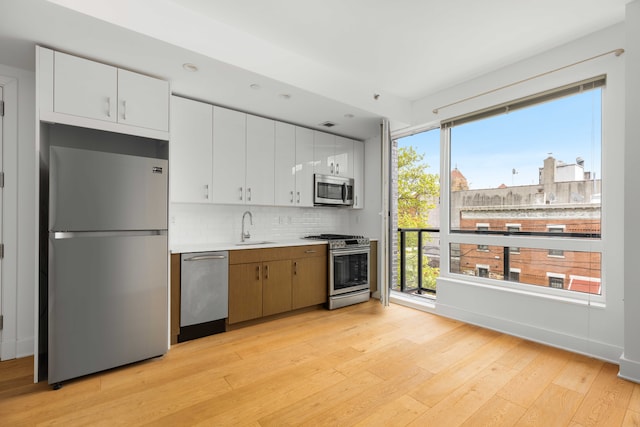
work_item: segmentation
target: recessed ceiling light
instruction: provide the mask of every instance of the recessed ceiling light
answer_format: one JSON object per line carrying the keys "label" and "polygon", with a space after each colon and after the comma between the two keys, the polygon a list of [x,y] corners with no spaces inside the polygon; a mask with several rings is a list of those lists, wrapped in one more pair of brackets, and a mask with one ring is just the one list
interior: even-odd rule
{"label": "recessed ceiling light", "polygon": [[287,100],[291,99],[291,95],[289,94],[283,93],[278,95],[280,99]]}
{"label": "recessed ceiling light", "polygon": [[182,65],[184,70],[191,72],[197,72],[198,70],[198,66],[192,63],[185,63]]}
{"label": "recessed ceiling light", "polygon": [[348,119],[353,119],[354,117],[354,115],[350,113],[346,113],[348,114],[344,114],[344,117]]}
{"label": "recessed ceiling light", "polygon": [[261,86],[259,84],[255,83],[254,83],[249,86],[252,89],[257,90],[261,89]]}

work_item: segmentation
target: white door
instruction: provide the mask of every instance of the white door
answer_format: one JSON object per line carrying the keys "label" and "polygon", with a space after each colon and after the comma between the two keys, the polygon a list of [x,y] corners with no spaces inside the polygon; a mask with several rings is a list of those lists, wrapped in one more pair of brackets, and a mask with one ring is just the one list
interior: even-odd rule
{"label": "white door", "polygon": [[202,203],[211,202],[213,151],[213,107],[207,104],[178,97],[171,97],[171,108],[170,155],[170,165],[171,169],[170,178],[171,202]]}
{"label": "white door", "polygon": [[164,131],[168,131],[169,115],[169,82],[125,70],[118,69],[118,122],[135,126]]}
{"label": "white door", "polygon": [[274,186],[275,194],[275,204],[281,206],[293,206],[296,202],[295,192],[296,182],[296,126],[281,122],[276,122],[275,127],[275,182]]}
{"label": "white door", "polygon": [[215,106],[213,116],[213,178],[212,199],[214,203],[235,204],[245,204],[245,199],[246,119],[247,114]]}
{"label": "white door", "polygon": [[251,115],[247,115],[246,134],[246,203],[254,205],[263,205],[274,206],[274,177],[275,159],[274,155],[275,147],[275,124],[274,120],[264,118]]}
{"label": "white door", "polygon": [[54,111],[84,117],[112,122],[116,122],[117,100],[117,68],[55,51],[54,62]]}
{"label": "white door", "polygon": [[314,131],[306,128],[296,127],[295,134],[296,144],[295,175],[295,183],[296,187],[295,202],[296,206],[305,207],[309,207],[313,206],[313,195],[314,155]]}

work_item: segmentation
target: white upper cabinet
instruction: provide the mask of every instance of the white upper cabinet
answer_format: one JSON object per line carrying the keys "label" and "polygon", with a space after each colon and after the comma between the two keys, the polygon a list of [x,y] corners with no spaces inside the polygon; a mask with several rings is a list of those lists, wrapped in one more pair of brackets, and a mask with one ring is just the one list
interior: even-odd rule
{"label": "white upper cabinet", "polygon": [[354,177],[353,163],[354,149],[354,141],[340,136],[336,136],[336,141],[333,160],[334,168],[334,175],[352,178]]}
{"label": "white upper cabinet", "polygon": [[118,68],[58,52],[54,53],[54,112],[113,122],[117,121]]}
{"label": "white upper cabinet", "polygon": [[168,100],[169,89],[168,82],[118,68],[118,122],[139,127],[168,131],[168,119],[169,110]]}
{"label": "white upper cabinet", "polygon": [[207,104],[173,96],[171,100],[171,126],[169,147],[171,172],[170,177],[171,202],[199,203],[211,203],[213,164],[213,106]]}
{"label": "white upper cabinet", "polygon": [[246,114],[220,107],[214,106],[213,121],[213,176],[212,199],[214,203],[233,204],[245,204],[246,138]]}
{"label": "white upper cabinet", "polygon": [[281,122],[275,122],[275,172],[274,186],[275,194],[275,204],[281,206],[294,206],[296,202],[295,194],[296,190],[296,126]]}
{"label": "white upper cabinet", "polygon": [[245,203],[255,205],[266,205],[270,206],[274,205],[275,155],[275,121],[273,120],[247,114],[246,123],[246,186]]}
{"label": "white upper cabinet", "polygon": [[276,196],[275,205],[288,206],[309,207],[313,206],[314,143],[314,131],[309,129],[280,122],[276,122],[276,173],[275,186]]}
{"label": "white upper cabinet", "polygon": [[315,173],[353,178],[353,140],[318,131],[314,131],[314,147]]}
{"label": "white upper cabinet", "polygon": [[299,127],[295,127],[295,134],[296,151],[295,164],[295,183],[296,187],[295,196],[295,205],[301,207],[309,207],[313,206],[313,195],[314,153],[314,131],[310,129]]}
{"label": "white upper cabinet", "polygon": [[39,80],[40,86],[38,111],[40,120],[161,139],[168,139],[169,123],[169,100],[170,94],[168,82],[108,65],[44,48],[38,47]]}
{"label": "white upper cabinet", "polygon": [[318,131],[314,131],[314,172],[318,174],[331,175],[335,174],[334,155],[336,136],[328,133]]}
{"label": "white upper cabinet", "polygon": [[361,141],[353,141],[353,162],[354,194],[354,202],[353,209],[360,209],[364,208],[364,143]]}

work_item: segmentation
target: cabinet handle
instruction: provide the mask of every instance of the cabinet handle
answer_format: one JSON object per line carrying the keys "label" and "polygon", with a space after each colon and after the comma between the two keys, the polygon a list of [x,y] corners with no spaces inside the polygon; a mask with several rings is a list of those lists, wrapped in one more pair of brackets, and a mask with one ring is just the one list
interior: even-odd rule
{"label": "cabinet handle", "polygon": [[306,250],[305,253],[308,254],[316,253],[316,250],[314,250],[308,249],[310,250]]}
{"label": "cabinet handle", "polygon": [[106,108],[107,117],[111,117],[111,97],[107,97],[106,101],[106,105],[107,109]]}
{"label": "cabinet handle", "polygon": [[126,100],[123,100],[122,105],[123,103],[123,120],[127,120],[127,107]]}
{"label": "cabinet handle", "polygon": [[290,192],[291,198],[290,202],[293,204],[294,202],[294,192],[292,191]]}
{"label": "cabinet handle", "polygon": [[355,204],[357,207],[358,203],[358,197],[356,194],[355,199]]}
{"label": "cabinet handle", "polygon": [[297,275],[297,262],[294,262],[294,275]]}
{"label": "cabinet handle", "polygon": [[339,169],[339,165],[340,164],[336,163],[336,175],[339,175],[340,174]]}
{"label": "cabinet handle", "polygon": [[265,267],[265,279],[269,279],[269,267],[267,264]]}
{"label": "cabinet handle", "polygon": [[334,164],[332,161],[330,168],[331,174],[334,174]]}
{"label": "cabinet handle", "polygon": [[247,201],[251,201],[251,188],[247,188]]}
{"label": "cabinet handle", "polygon": [[239,200],[242,201],[243,199],[243,187],[240,187],[239,189],[240,195]]}
{"label": "cabinet handle", "polygon": [[260,280],[261,278],[260,270],[261,268],[262,267],[258,266],[256,268],[256,280]]}
{"label": "cabinet handle", "polygon": [[300,191],[298,191],[297,194],[297,203],[299,204],[301,199],[300,195]]}
{"label": "cabinet handle", "polygon": [[209,198],[209,185],[207,184],[205,185],[204,186],[204,198],[208,200]]}

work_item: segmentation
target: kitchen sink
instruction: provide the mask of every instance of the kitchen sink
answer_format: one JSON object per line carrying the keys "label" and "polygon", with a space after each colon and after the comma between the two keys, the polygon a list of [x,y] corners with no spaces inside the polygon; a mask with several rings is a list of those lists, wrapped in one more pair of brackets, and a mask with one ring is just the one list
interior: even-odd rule
{"label": "kitchen sink", "polygon": [[239,246],[259,245],[261,245],[272,244],[276,242],[270,241],[246,241],[244,242],[237,243],[234,245]]}

